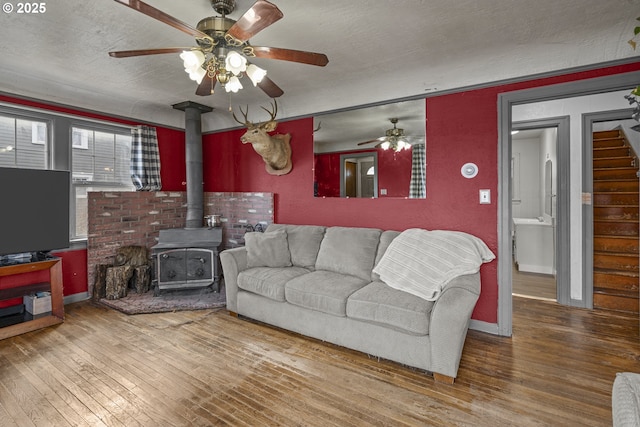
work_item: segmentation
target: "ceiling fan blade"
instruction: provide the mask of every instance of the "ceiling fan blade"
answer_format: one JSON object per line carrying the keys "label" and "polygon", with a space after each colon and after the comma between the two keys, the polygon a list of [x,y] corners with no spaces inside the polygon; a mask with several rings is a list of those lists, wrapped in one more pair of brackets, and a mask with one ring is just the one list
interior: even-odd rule
{"label": "ceiling fan blade", "polygon": [[282,89],[278,86],[270,79],[266,76],[261,79],[263,80],[256,85],[261,89],[271,98],[275,98],[280,97],[284,93]]}
{"label": "ceiling fan blade", "polygon": [[227,32],[225,37],[229,36],[241,42],[245,42],[262,30],[277,21],[284,16],[277,6],[265,0],[257,0],[254,4],[247,12],[245,12]]}
{"label": "ceiling fan blade", "polygon": [[196,91],[196,95],[203,96],[208,96],[213,94],[214,90],[217,80],[214,75],[211,78],[207,72],[198,87]]}
{"label": "ceiling fan blade", "polygon": [[329,61],[325,54],[281,48],[250,46],[255,57],[282,60],[301,63],[318,66],[325,66]]}
{"label": "ceiling fan blade", "polygon": [[186,50],[193,50],[189,47],[175,48],[146,49],[138,50],[116,51],[109,52],[109,56],[116,58],[122,58],[140,56],[162,54],[176,53],[180,53]]}
{"label": "ceiling fan blade", "polygon": [[185,23],[143,2],[139,0],[114,0],[117,2],[140,12],[150,17],[169,25],[198,39],[211,39],[208,35]]}

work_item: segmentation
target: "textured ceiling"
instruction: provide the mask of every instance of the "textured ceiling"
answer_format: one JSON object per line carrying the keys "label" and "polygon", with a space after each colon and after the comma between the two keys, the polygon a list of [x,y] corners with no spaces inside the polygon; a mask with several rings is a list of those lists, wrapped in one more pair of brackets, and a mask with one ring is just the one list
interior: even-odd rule
{"label": "textured ceiling", "polygon": [[[320,1],[272,0],[285,13],[283,18],[251,39],[251,44],[321,52],[329,57],[329,65],[322,67],[265,59],[254,59],[286,93],[279,99],[279,118],[295,117],[384,101],[418,96],[467,86],[631,58],[637,54],[627,44],[640,12],[640,0],[455,0],[324,0]],[[203,116],[203,130],[208,131],[238,126],[228,114],[229,105],[250,105],[250,120],[262,120],[260,107],[270,101],[261,91],[245,83],[245,90],[230,96],[220,90],[208,98],[195,95],[196,84],[187,78],[180,59],[174,54],[118,59],[109,57],[107,51],[196,45],[190,36],[111,0],[55,0],[46,3],[46,12],[39,14],[1,13],[0,21],[0,92],[35,98],[169,126],[184,127],[184,113],[171,109],[172,104],[189,100],[214,107],[215,111]],[[151,5],[193,26],[203,17],[216,15],[208,0],[145,0]],[[237,9],[230,17],[236,19],[253,4],[253,0],[237,0]]]}

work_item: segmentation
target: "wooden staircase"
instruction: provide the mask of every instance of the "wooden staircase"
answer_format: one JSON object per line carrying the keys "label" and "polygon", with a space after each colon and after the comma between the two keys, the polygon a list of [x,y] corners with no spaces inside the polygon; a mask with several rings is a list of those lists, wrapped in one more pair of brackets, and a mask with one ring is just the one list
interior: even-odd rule
{"label": "wooden staircase", "polygon": [[594,308],[617,310],[637,313],[639,309],[639,196],[638,161],[623,132],[619,130],[593,132],[593,214],[594,240],[593,281],[594,293],[593,298]]}

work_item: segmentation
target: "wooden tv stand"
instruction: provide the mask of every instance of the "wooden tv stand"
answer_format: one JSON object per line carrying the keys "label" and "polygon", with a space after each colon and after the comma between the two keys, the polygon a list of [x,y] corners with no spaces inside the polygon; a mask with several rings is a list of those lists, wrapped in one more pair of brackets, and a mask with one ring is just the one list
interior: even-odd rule
{"label": "wooden tv stand", "polygon": [[41,283],[8,288],[3,288],[0,283],[0,300],[18,298],[33,292],[44,291],[51,291],[51,306],[52,310],[50,314],[30,320],[0,328],[0,340],[10,337],[57,324],[62,323],[64,319],[62,267],[61,259],[56,258],[39,261],[0,267],[0,277],[45,270],[49,269],[50,275],[50,283]]}

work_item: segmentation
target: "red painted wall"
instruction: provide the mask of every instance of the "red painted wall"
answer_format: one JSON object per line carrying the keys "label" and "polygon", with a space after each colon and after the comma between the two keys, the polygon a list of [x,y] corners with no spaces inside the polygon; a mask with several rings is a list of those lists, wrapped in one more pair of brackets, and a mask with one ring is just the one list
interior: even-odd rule
{"label": "red painted wall", "polygon": [[87,292],[87,252],[84,248],[78,250],[74,250],[52,253],[56,256],[62,259],[63,291],[64,296]]}

